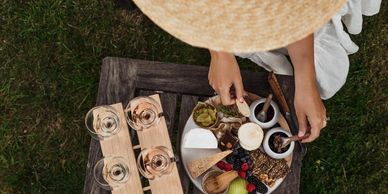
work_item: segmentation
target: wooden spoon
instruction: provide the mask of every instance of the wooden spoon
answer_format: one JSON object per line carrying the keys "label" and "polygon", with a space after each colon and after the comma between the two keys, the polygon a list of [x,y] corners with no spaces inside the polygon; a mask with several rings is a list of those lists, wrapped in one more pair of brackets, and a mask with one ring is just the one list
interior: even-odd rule
{"label": "wooden spoon", "polygon": [[271,95],[270,93],[268,97],[267,97],[262,109],[256,116],[259,121],[264,122],[267,120],[267,112],[273,97],[272,93]]}
{"label": "wooden spoon", "polygon": [[205,191],[210,194],[216,194],[221,193],[226,190],[230,183],[231,182],[236,178],[238,177],[238,175],[237,171],[231,170],[233,171],[228,171],[221,174],[216,177],[210,177],[205,181],[204,186]]}
{"label": "wooden spoon", "polygon": [[282,140],[282,144],[281,148],[283,148],[287,146],[293,141],[300,141],[307,138],[307,136],[308,138],[310,134],[308,131],[304,136],[300,137],[298,135],[294,135],[290,137],[281,137]]}

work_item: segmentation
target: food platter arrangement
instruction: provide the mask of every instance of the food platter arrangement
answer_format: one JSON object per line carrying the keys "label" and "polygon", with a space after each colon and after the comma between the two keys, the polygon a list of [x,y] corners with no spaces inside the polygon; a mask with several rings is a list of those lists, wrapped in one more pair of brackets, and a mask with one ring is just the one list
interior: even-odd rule
{"label": "food platter arrangement", "polygon": [[290,129],[283,115],[281,114],[277,105],[272,99],[271,93],[267,98],[262,98],[254,94],[249,93],[244,102],[236,101],[235,105],[227,106],[222,105],[221,101],[219,96],[214,96],[203,102],[198,102],[187,122],[183,132],[181,144],[181,156],[185,169],[194,185],[204,193],[209,194],[216,194],[220,193],[231,194],[243,194],[270,193],[278,187],[289,172],[292,160],[292,155],[296,140],[302,140],[296,136],[292,136]]}

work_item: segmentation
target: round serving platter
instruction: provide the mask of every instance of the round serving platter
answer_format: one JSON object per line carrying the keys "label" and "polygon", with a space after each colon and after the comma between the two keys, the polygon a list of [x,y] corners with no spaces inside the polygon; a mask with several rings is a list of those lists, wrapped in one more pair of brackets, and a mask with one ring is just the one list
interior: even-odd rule
{"label": "round serving platter", "polygon": [[[187,165],[189,161],[211,156],[222,151],[219,149],[208,149],[188,148],[184,148],[183,143],[185,139],[186,134],[191,130],[200,126],[196,125],[191,114],[185,125],[181,139],[181,159],[183,163],[186,172],[190,179],[197,188],[204,193],[201,184],[202,179],[203,175],[199,176],[199,177],[194,179],[191,175],[188,170],[188,166]],[[283,115],[280,114],[279,118],[278,123],[285,131],[291,131]],[[268,194],[274,191],[283,181],[285,177],[278,179],[272,187],[267,186],[268,188]],[[253,101],[262,98],[254,94],[249,93],[248,98]],[[289,167],[291,166],[292,158],[292,154],[285,158]],[[218,96],[215,96],[211,99],[218,98]],[[217,167],[213,166],[214,169],[218,169]],[[267,130],[264,129],[265,134]],[[261,145],[260,149],[263,150]]]}

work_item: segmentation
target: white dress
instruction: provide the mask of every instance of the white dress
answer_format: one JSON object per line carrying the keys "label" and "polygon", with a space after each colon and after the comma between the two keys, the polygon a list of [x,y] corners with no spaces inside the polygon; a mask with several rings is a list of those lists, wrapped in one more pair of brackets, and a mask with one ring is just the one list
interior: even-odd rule
{"label": "white dress", "polygon": [[[332,17],[331,21],[326,24],[317,31],[314,35],[314,57],[316,76],[321,98],[324,99],[329,99],[344,85],[349,69],[349,62],[348,55],[358,51],[358,47],[351,39],[348,33],[353,34],[359,34],[362,29],[362,19],[363,15],[370,16],[379,12],[381,0],[349,0],[341,9],[337,14]],[[289,75],[293,75],[293,68],[285,55],[289,54],[285,48],[275,50],[266,52],[246,53],[236,53],[237,56],[244,58],[248,58],[257,64],[269,71],[273,71],[277,74]],[[343,24],[347,27],[347,32],[343,29]]]}

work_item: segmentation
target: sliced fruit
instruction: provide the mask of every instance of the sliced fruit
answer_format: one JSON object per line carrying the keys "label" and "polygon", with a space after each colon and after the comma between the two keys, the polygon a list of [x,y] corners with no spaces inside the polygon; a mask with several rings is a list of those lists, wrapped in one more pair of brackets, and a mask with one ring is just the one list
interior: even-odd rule
{"label": "sliced fruit", "polygon": [[229,186],[227,194],[248,194],[248,192],[246,188],[247,182],[245,179],[239,178],[237,178],[233,180]]}

